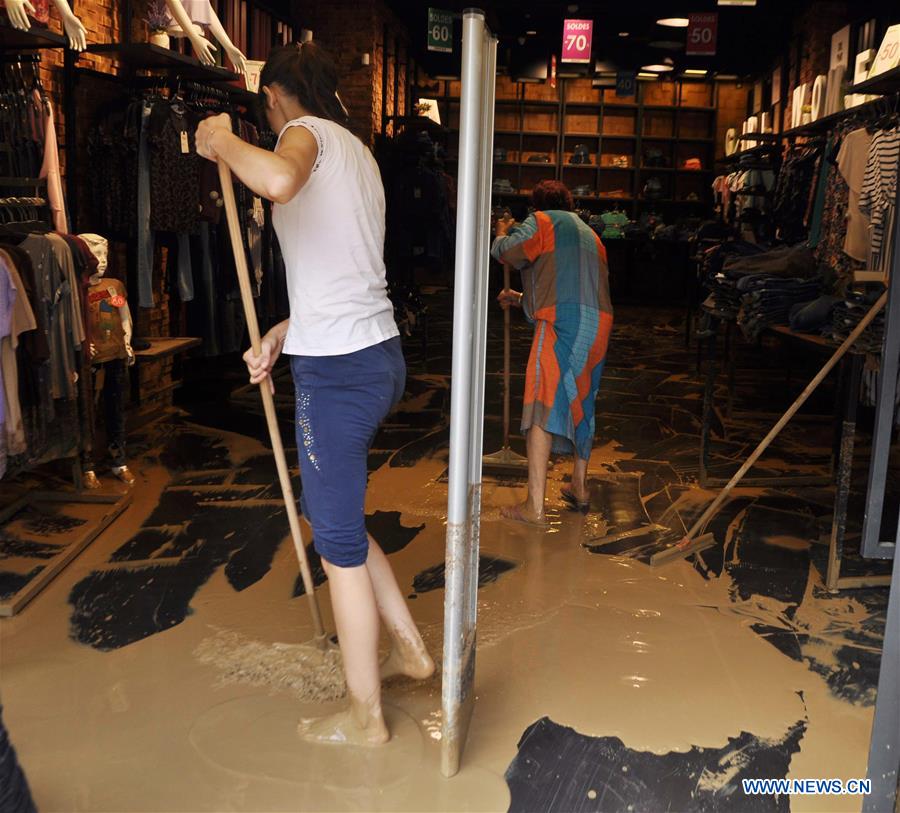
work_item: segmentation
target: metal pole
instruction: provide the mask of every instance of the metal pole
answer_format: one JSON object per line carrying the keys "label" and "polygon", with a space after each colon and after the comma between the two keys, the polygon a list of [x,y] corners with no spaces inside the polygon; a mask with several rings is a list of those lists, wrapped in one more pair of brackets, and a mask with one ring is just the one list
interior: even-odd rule
{"label": "metal pole", "polygon": [[452,353],[452,375],[448,507],[448,535],[454,526],[463,526],[467,518],[468,467],[470,426],[471,374],[473,327],[473,306],[477,265],[480,179],[480,145],[483,90],[482,75],[484,58],[481,33],[484,27],[484,16],[479,12],[465,11],[463,27],[462,80],[460,118],[456,255],[454,286],[454,323]]}
{"label": "metal pole", "polygon": [[479,198],[482,192],[485,40],[485,21],[483,11],[468,9],[463,15],[456,252],[454,288],[454,316],[450,426],[450,446],[446,548],[444,651],[442,679],[442,737],[441,770],[448,778],[458,772],[474,700],[475,628],[469,621],[468,589],[473,585],[471,573],[478,563],[471,561],[469,514],[469,485],[472,423],[474,302],[476,294],[476,275],[479,265],[479,227],[482,211]]}
{"label": "metal pole", "polygon": [[[891,441],[896,405],[895,399],[900,359],[900,215],[895,215],[893,234],[893,253],[891,273],[888,283],[888,303],[886,308],[885,323],[870,466],[861,545],[863,557],[889,559],[895,555],[896,544],[882,542],[881,530],[886,482],[888,473]],[[895,206],[900,204],[900,188],[898,188]]]}
{"label": "metal pole", "polygon": [[900,770],[900,556],[895,556],[892,571],[892,583],[889,596],[876,704],[870,744],[867,775],[872,783],[871,793],[864,797],[862,813],[893,813],[896,808]]}
{"label": "metal pole", "polygon": [[[484,33],[485,53],[482,81],[482,103],[483,115],[480,140],[481,154],[481,182],[478,206],[476,278],[475,285],[475,306],[472,364],[472,386],[470,447],[469,458],[469,485],[480,487],[482,476],[482,466],[487,325],[491,238],[490,231],[493,152],[494,109],[497,40],[486,29]],[[473,509],[472,521],[476,522],[480,513]]]}

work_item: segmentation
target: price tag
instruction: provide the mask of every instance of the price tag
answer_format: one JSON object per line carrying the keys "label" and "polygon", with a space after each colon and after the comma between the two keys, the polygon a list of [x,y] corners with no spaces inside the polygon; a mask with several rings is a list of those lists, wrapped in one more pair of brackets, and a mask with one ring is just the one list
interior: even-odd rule
{"label": "price tag", "polygon": [[453,53],[453,16],[451,12],[437,9],[429,8],[428,13],[427,44],[427,50],[436,52]]}
{"label": "price tag", "polygon": [[693,13],[689,15],[689,25],[687,30],[686,47],[685,54],[690,55],[715,55],[716,49],[718,15],[715,11],[711,13]]}
{"label": "price tag", "polygon": [[188,135],[187,131],[182,131],[180,134],[180,138],[181,154],[190,154],[190,149]]}
{"label": "price tag", "polygon": [[631,97],[635,95],[636,91],[636,72],[632,70],[619,70],[616,75],[616,97]]}
{"label": "price tag", "polygon": [[572,63],[590,63],[591,53],[593,20],[566,19],[564,22],[563,39],[561,61]]}
{"label": "price tag", "polygon": [[125,305],[125,298],[118,294],[110,298],[110,303],[113,307],[120,308]]}
{"label": "price tag", "polygon": [[900,65],[900,23],[888,28],[868,75],[868,79],[879,75]]}

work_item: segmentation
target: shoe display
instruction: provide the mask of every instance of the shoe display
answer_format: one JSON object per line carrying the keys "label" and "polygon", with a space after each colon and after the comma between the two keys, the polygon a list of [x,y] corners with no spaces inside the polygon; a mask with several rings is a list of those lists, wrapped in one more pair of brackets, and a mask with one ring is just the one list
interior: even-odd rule
{"label": "shoe display", "polygon": [[492,189],[495,194],[515,194],[515,189],[508,179],[495,179],[493,182]]}
{"label": "shoe display", "polygon": [[536,163],[547,164],[551,163],[550,155],[546,154],[534,154],[529,156],[526,163]]}
{"label": "shoe display", "polygon": [[593,164],[588,146],[583,144],[575,145],[575,147],[569,163],[576,165],[588,165]]}
{"label": "shoe display", "polygon": [[84,471],[82,477],[83,485],[84,489],[93,490],[101,489],[102,485],[94,470]]}
{"label": "shoe display", "polygon": [[576,197],[588,197],[594,195],[594,191],[592,187],[586,184],[574,187],[571,191],[572,195]]}

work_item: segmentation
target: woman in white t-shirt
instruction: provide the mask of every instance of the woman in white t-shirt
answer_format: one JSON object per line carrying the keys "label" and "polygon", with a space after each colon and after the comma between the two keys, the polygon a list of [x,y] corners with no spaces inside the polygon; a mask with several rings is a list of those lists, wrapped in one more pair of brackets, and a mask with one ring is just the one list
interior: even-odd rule
{"label": "woman in white t-shirt", "polygon": [[[390,739],[381,710],[380,679],[398,673],[424,680],[435,670],[386,558],[364,527],[368,451],[379,425],[404,392],[406,370],[392,306],[387,296],[383,258],[385,202],[379,170],[369,149],[348,130],[349,117],[337,94],[337,73],[332,59],[314,43],[275,48],[261,73],[261,95],[270,127],[280,135],[274,153],[252,146],[233,134],[227,114],[209,118],[198,127],[196,141],[201,156],[225,162],[252,191],[274,202],[273,221],[286,264],[291,318],[271,329],[262,340],[261,355],[244,354],[253,383],[266,382],[280,352],[290,355],[296,394],[296,430],[302,482],[301,509],[313,528],[315,547],[325,566],[351,703],[348,711],[334,717],[302,721],[300,733],[313,740],[378,745]],[[378,664],[379,613],[392,639],[392,652],[383,665]]]}

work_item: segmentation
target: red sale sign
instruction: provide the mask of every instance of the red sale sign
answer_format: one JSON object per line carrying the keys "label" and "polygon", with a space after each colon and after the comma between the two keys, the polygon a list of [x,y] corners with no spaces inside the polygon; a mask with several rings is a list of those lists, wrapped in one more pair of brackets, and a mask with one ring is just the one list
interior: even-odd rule
{"label": "red sale sign", "polygon": [[561,61],[573,63],[590,63],[591,54],[593,20],[587,20],[565,19],[564,25]]}
{"label": "red sale sign", "polygon": [[689,17],[689,25],[687,30],[686,55],[715,55],[716,49],[718,13],[691,13]]}

